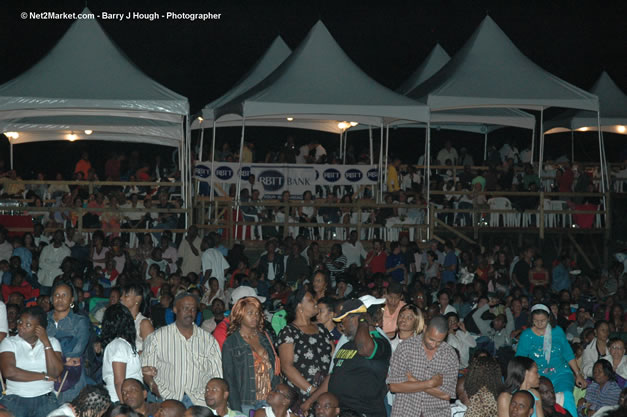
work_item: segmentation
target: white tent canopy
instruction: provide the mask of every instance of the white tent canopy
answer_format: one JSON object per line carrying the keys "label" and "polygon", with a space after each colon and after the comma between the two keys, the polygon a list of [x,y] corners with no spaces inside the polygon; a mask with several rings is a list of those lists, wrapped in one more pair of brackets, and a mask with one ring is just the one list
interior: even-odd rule
{"label": "white tent canopy", "polygon": [[381,85],[367,75],[353,63],[335,41],[322,22],[317,22],[299,47],[270,75],[256,86],[240,96],[214,110],[218,121],[223,115],[236,114],[247,120],[250,118],[305,117],[322,120],[345,120],[374,125],[385,124],[400,119],[427,122],[429,111],[427,107],[392,91]]}
{"label": "white tent canopy", "polygon": [[[621,134],[627,134],[627,96],[620,89],[612,79],[607,72],[603,71],[599,78],[591,89],[590,92],[598,96],[601,109],[602,110],[600,122],[602,131]],[[568,110],[545,122],[545,134],[549,134],[576,130],[583,131],[594,131],[598,129],[597,124],[597,118],[595,113],[589,111],[579,110]]]}
{"label": "white tent canopy", "polygon": [[438,42],[426,58],[416,70],[412,74],[396,91],[402,94],[406,94],[424,82],[441,69],[450,59],[449,55]]}
{"label": "white tent canopy", "polygon": [[[185,140],[189,134],[188,123],[189,105],[187,99],[156,82],[139,70],[110,39],[95,19],[80,19],[75,21],[48,54],[23,74],[0,86],[0,120],[6,121],[3,130],[18,133],[17,138],[11,138],[11,157],[13,143],[25,143],[30,140],[39,141],[46,137],[50,139],[57,137],[62,138],[67,130],[71,131],[76,127],[87,127],[80,118],[102,116],[98,123],[89,127],[95,133],[90,139],[116,140],[126,133],[129,140],[179,146],[179,165],[181,169],[183,183],[189,184],[189,170],[187,166],[190,142]],[[168,122],[177,126],[178,134],[173,136],[171,130],[166,134],[155,136],[127,131],[133,126],[139,131],[149,123],[146,119]],[[4,130],[10,125],[27,128],[23,134],[18,129]],[[64,121],[50,121],[49,116],[70,118]],[[107,119],[114,124],[108,130],[104,129]],[[187,203],[189,194],[184,190],[183,195]],[[81,14],[92,14],[86,7]],[[121,119],[136,119],[132,121],[121,122]],[[97,131],[94,126],[102,127],[103,131]]]}
{"label": "white tent canopy", "polygon": [[576,108],[597,111],[599,107],[597,97],[549,73],[534,63],[523,54],[488,15],[458,53],[439,71],[428,80],[408,93],[409,96],[427,103],[432,111],[461,108],[478,107],[503,107],[541,110],[550,107]]}
{"label": "white tent canopy", "polygon": [[[135,117],[159,118],[159,114],[164,113],[184,116],[189,113],[188,99],[168,89],[145,75],[133,64],[127,58],[109,38],[95,19],[75,20],[66,33],[49,53],[31,68],[16,78],[0,86],[0,118],[7,118],[6,114],[13,110],[24,112],[35,110],[50,114],[75,114],[74,109],[89,109],[91,114],[111,115],[111,109]],[[86,7],[82,13],[91,13]]]}

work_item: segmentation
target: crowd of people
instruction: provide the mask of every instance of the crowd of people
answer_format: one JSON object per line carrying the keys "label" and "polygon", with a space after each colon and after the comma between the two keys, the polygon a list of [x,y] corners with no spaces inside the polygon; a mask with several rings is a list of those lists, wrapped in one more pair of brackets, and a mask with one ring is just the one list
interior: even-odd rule
{"label": "crowd of people", "polygon": [[66,231],[10,237],[0,229],[0,261],[3,301],[0,306],[0,369],[7,385],[0,404],[17,417],[44,416],[310,416],[545,416],[624,415],[627,378],[624,266],[616,262],[605,274],[581,271],[575,255],[564,251],[557,259],[542,262],[542,254],[533,247],[515,248],[505,241],[479,248],[457,240],[419,244],[404,234],[387,249],[384,241],[361,242],[354,230],[343,243],[334,243],[327,254],[320,243],[303,236],[267,240],[264,253],[256,255],[239,242],[227,249],[218,233],[203,235],[192,225],[177,244],[167,229],[162,230],[158,246],[152,246],[153,234],[144,234],[140,247],[131,249],[122,237],[94,231],[86,245],[80,242],[70,246]]}

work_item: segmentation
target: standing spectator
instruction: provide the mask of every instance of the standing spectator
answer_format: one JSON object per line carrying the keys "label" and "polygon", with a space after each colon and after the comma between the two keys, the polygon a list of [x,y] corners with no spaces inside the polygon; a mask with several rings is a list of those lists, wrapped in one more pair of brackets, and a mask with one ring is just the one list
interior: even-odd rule
{"label": "standing spectator", "polygon": [[119,402],[123,397],[122,389],[124,381],[129,378],[138,380],[142,379],[141,362],[135,344],[135,327],[133,318],[129,310],[123,305],[118,303],[107,308],[103,317],[101,338],[104,351],[102,374],[106,387],[113,402]]}
{"label": "standing spectator", "polygon": [[391,338],[395,335],[397,328],[397,323],[400,310],[407,304],[401,299],[403,298],[401,285],[397,282],[393,282],[388,286],[387,293],[385,296],[385,307],[383,313],[383,330],[388,337]]}
{"label": "standing spectator", "polygon": [[59,341],[62,350],[64,363],[64,372],[67,372],[67,378],[58,397],[61,402],[67,402],[73,399],[87,383],[85,373],[85,355],[90,336],[90,323],[87,317],[78,313],[78,298],[76,290],[70,283],[60,279],[52,288],[51,299],[53,309],[47,315],[47,334]]}
{"label": "standing spectator", "polygon": [[586,384],[583,373],[577,365],[574,354],[561,327],[553,328],[549,322],[551,314],[549,308],[541,304],[536,304],[531,310],[532,327],[525,330],[522,334],[518,343],[516,355],[520,356],[529,357],[535,360],[542,375],[549,377],[555,388],[556,392],[564,392],[564,407],[574,416],[577,412],[573,393],[575,382],[579,388],[585,388]]}
{"label": "standing spectator", "polygon": [[400,179],[399,175],[398,170],[400,166],[401,162],[399,158],[395,158],[392,162],[388,167],[386,179],[387,191],[389,193],[395,193],[400,191]]}
{"label": "standing spectator", "polygon": [[455,252],[455,248],[450,240],[446,240],[444,246],[444,252],[446,253],[443,265],[443,270],[441,274],[441,283],[440,285],[442,289],[449,283],[455,284],[457,280],[457,256]]}
{"label": "standing spectator", "polygon": [[74,173],[82,173],[83,179],[87,179],[89,174],[89,170],[91,170],[92,166],[89,160],[89,157],[87,152],[82,152],[81,155],[81,159],[77,162],[75,166]]}
{"label": "standing spectator", "polygon": [[63,243],[64,239],[64,234],[62,230],[58,230],[54,233],[52,243],[43,248],[39,260],[39,268],[38,276],[40,285],[45,288],[41,289],[43,294],[49,294],[49,290],[52,286],[54,279],[63,273],[61,269],[61,264],[65,258],[71,255],[70,249]]}
{"label": "standing spectator", "polygon": [[188,229],[188,231],[185,237],[181,243],[178,250],[178,262],[181,269],[182,275],[188,275],[190,272],[197,273],[201,270],[202,265],[201,260],[201,253],[200,249],[202,240],[198,235],[198,230],[195,225],[191,225]]}
{"label": "standing spectator", "polygon": [[232,409],[241,411],[247,416],[251,410],[261,407],[267,396],[276,386],[280,381],[280,367],[270,338],[264,329],[264,319],[263,308],[259,300],[253,297],[246,297],[239,300],[233,308],[230,317],[228,336],[222,348],[222,363],[224,378],[227,382],[229,387],[229,404]]}
{"label": "standing spectator", "polygon": [[418,416],[446,416],[450,415],[449,401],[455,394],[459,362],[453,348],[444,342],[448,333],[448,322],[443,316],[437,316],[431,319],[424,334],[415,336],[407,340],[399,346],[392,356],[387,381],[390,386],[390,390],[396,394],[392,410],[391,417]]}
{"label": "standing spectator", "polygon": [[39,306],[25,308],[18,317],[18,335],[7,338],[0,345],[0,369],[6,381],[6,395],[0,399],[0,404],[13,412],[16,417],[40,417],[47,414],[58,407],[58,401],[54,393],[54,380],[61,375],[63,364],[61,357],[61,346],[57,339],[46,334],[47,320],[46,315]]}
{"label": "standing spectator", "polygon": [[223,254],[215,248],[215,242],[213,238],[209,237],[205,237],[203,240],[203,247],[207,247],[201,255],[202,270],[204,282],[208,282],[209,278],[214,277],[218,280],[221,289],[225,289],[225,274],[230,266]]}
{"label": "standing spectator", "polygon": [[365,261],[365,265],[368,270],[371,274],[380,273],[385,273],[387,268],[385,268],[387,257],[387,253],[385,250],[385,243],[380,239],[375,239],[373,242],[373,249],[368,254]]}
{"label": "standing spectator", "polygon": [[367,417],[382,416],[386,415],[384,400],[387,390],[385,379],[389,365],[391,350],[390,343],[370,323],[366,316],[367,308],[361,300],[356,299],[345,301],[340,307],[333,321],[341,323],[348,341],[339,348],[333,363],[333,371],[328,381],[328,391],[334,393],[338,398],[341,409],[350,408]]}
{"label": "standing spectator", "polygon": [[176,315],[176,320],[173,324],[160,328],[149,336],[144,343],[144,350],[141,356],[142,364],[145,368],[144,378],[149,387],[157,397],[178,399],[188,406],[204,404],[205,381],[217,376],[222,377],[221,353],[218,344],[212,335],[197,327],[194,322],[196,318],[199,300],[189,293],[182,293],[175,298],[173,311]]}
{"label": "standing spectator", "polygon": [[367,254],[361,242],[358,240],[357,231],[354,230],[350,232],[348,241],[344,242],[342,245],[342,253],[346,256],[347,260],[347,267],[350,267],[355,264],[358,268],[362,266],[362,259],[366,258]]}
{"label": "standing spectator", "polygon": [[338,243],[332,245],[330,253],[325,260],[327,269],[328,269],[331,280],[334,283],[337,278],[344,273],[347,267],[347,259],[342,250],[342,246]]}
{"label": "standing spectator", "polygon": [[302,396],[309,396],[315,392],[328,372],[334,343],[328,330],[321,324],[312,323],[312,318],[316,316],[319,311],[311,293],[302,288],[292,295],[288,303],[287,325],[280,332],[278,342],[282,371],[286,378],[288,385],[297,388]]}
{"label": "standing spectator", "polygon": [[135,344],[137,352],[141,353],[143,350],[143,344],[148,336],[155,331],[152,322],[143,313],[147,313],[149,292],[146,284],[139,282],[131,282],[122,287],[120,300],[121,304],[127,307],[134,319],[136,335]]}
{"label": "standing spectator", "polygon": [[447,140],[445,143],[445,147],[439,151],[436,158],[438,163],[442,165],[447,161],[445,160],[450,160],[454,166],[458,161],[458,154],[455,148],[452,146],[451,141]]}

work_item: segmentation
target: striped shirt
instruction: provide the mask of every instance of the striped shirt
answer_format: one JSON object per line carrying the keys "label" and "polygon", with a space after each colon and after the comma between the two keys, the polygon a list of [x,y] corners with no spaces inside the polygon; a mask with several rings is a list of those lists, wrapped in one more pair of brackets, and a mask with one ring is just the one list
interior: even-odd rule
{"label": "striped shirt", "polygon": [[597,382],[592,382],[587,388],[585,397],[585,401],[591,404],[590,409],[597,410],[604,406],[610,406],[618,404],[621,390],[617,383],[614,381],[609,381],[601,388]]}
{"label": "striped shirt", "polygon": [[204,392],[207,382],[213,377],[222,377],[221,353],[218,344],[212,335],[194,325],[192,337],[187,339],[181,334],[175,323],[156,330],[146,338],[142,355],[142,366],[154,366],[157,370],[157,374],[154,379],[163,398],[181,400],[186,393],[195,405],[205,406]]}

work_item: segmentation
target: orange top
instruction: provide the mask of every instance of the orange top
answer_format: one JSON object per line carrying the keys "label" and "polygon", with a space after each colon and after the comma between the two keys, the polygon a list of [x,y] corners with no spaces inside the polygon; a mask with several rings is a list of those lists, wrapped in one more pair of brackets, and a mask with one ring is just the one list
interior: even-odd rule
{"label": "orange top", "polygon": [[88,171],[92,168],[91,164],[88,160],[80,159],[76,164],[74,172],[76,173],[79,172],[83,173],[83,179],[87,179],[88,175]]}

